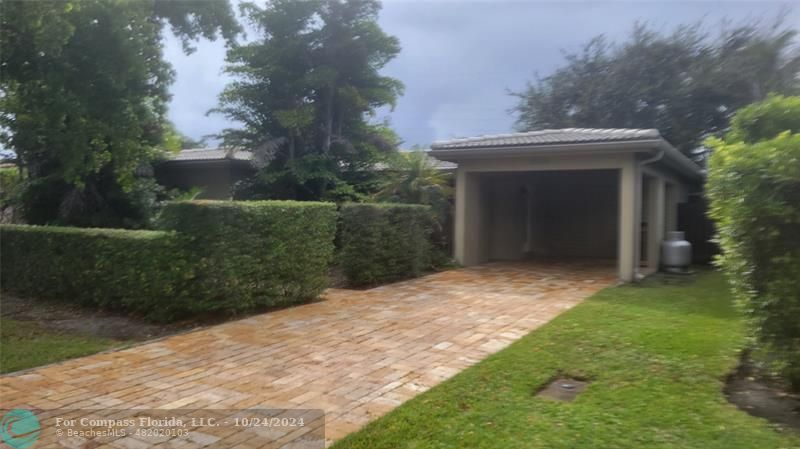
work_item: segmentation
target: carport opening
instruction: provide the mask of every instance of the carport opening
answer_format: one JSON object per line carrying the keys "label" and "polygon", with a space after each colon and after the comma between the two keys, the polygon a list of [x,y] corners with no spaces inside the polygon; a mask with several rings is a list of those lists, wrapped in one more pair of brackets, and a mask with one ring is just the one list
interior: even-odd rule
{"label": "carport opening", "polygon": [[618,170],[571,170],[563,171],[510,172],[486,173],[481,175],[482,196],[485,228],[481,241],[481,250],[485,260],[569,260],[584,259],[616,261],[618,233]]}

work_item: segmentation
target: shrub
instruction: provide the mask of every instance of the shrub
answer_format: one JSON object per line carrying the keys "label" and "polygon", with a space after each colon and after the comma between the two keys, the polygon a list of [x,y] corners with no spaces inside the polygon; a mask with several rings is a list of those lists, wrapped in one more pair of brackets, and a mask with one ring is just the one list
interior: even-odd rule
{"label": "shrub", "polygon": [[717,225],[719,243],[724,253],[717,260],[722,268],[727,272],[744,309],[750,318],[758,341],[768,346],[785,361],[786,373],[796,389],[800,389],[800,289],[800,135],[787,132],[771,139],[753,143],[726,141],[711,139],[707,142],[714,150],[709,162],[707,193],[710,199],[710,215]]}
{"label": "shrub", "polygon": [[0,223],[13,223],[17,218],[15,209],[19,200],[19,195],[21,179],[19,171],[16,167],[0,167]]}
{"label": "shrub", "polygon": [[294,303],[316,297],[326,286],[328,264],[332,256],[336,219],[335,206],[331,204],[284,202],[207,202],[193,201],[169,204],[164,210],[160,223],[166,230],[150,231],[11,225],[0,226],[2,244],[0,266],[3,289],[26,296],[58,299],[138,312],[158,321],[211,312],[239,312],[261,307]]}
{"label": "shrub", "polygon": [[194,264],[198,279],[192,286],[196,299],[192,304],[194,311],[245,311],[258,307],[273,306],[309,300],[319,295],[327,284],[328,266],[333,256],[333,242],[336,225],[336,207],[330,203],[279,201],[248,201],[236,202],[214,201],[187,201],[167,204],[158,222],[159,228],[177,231],[183,236],[187,253]]}
{"label": "shrub", "polygon": [[739,110],[731,120],[731,129],[725,137],[726,142],[733,143],[741,141],[748,143],[752,143],[762,140],[774,138],[784,131],[790,131],[795,134],[800,133],[800,97],[796,96],[787,97],[778,95],[770,95],[766,100],[750,105]]}
{"label": "shrub", "polygon": [[431,233],[432,215],[431,210],[427,205],[385,204],[345,204],[340,209],[341,224],[340,235],[342,269],[349,282],[353,285],[366,285],[418,276],[422,271],[430,266],[430,247],[429,238]]}
{"label": "shrub", "polygon": [[25,296],[76,301],[110,308],[125,309],[145,314],[155,319],[165,320],[179,314],[188,307],[190,299],[185,293],[186,282],[194,276],[191,264],[184,256],[178,236],[171,232],[12,225],[1,225],[0,230],[1,249],[0,276],[4,290]]}

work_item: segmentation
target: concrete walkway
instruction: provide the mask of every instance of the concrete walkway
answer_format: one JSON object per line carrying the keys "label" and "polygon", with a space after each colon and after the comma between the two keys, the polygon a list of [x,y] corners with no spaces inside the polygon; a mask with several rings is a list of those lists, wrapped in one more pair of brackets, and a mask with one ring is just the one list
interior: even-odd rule
{"label": "concrete walkway", "polygon": [[[325,433],[328,443],[347,434],[525,335],[615,280],[613,265],[520,263],[498,263],[454,270],[364,291],[328,289],[324,301],[264,314],[156,341],[120,351],[103,353],[0,378],[0,405],[4,408],[72,409],[189,408],[237,409],[258,408],[301,408],[325,410]],[[198,441],[164,441],[157,447],[202,447],[211,441],[215,447],[258,447],[229,432]],[[111,441],[111,447],[137,447],[127,436],[125,441]]]}

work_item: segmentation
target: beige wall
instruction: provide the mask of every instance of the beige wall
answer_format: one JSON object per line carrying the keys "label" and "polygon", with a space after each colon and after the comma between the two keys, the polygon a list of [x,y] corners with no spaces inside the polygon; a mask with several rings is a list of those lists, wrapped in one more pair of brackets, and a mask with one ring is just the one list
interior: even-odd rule
{"label": "beige wall", "polygon": [[479,264],[488,260],[485,243],[480,241],[487,213],[482,209],[486,200],[486,195],[481,188],[481,175],[477,173],[471,173],[464,170],[458,170],[456,180],[456,200],[454,246],[455,257],[458,262],[466,266]]}
{"label": "beige wall", "polygon": [[618,207],[618,249],[617,256],[618,274],[621,280],[627,282],[634,280],[638,271],[641,243],[640,223],[641,219],[641,175],[639,167],[635,159],[631,157],[623,162],[618,171],[618,194],[619,198]]}

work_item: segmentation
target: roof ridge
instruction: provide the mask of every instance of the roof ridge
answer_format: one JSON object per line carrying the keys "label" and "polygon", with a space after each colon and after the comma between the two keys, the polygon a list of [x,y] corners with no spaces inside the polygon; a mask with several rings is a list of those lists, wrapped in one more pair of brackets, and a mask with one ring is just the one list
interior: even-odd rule
{"label": "roof ridge", "polygon": [[434,142],[431,146],[432,150],[448,148],[492,146],[517,145],[538,145],[597,142],[607,142],[617,140],[639,140],[658,139],[662,138],[660,132],[654,128],[641,129],[637,128],[564,128],[560,129],[545,129],[525,132],[485,135],[439,141]]}
{"label": "roof ridge", "polygon": [[657,138],[661,136],[658,130],[654,128],[554,128],[548,128],[539,130],[511,133],[486,134],[477,136],[455,138],[451,139],[435,141],[431,147],[443,144],[453,144],[463,142],[471,142],[484,140],[497,139],[518,138],[542,136],[556,134],[574,133],[581,134],[613,134],[638,135],[645,137]]}
{"label": "roof ridge", "polygon": [[238,148],[233,148],[217,147],[215,148],[197,148],[183,149],[169,157],[170,160],[177,161],[204,160],[251,160],[254,154],[249,150]]}

